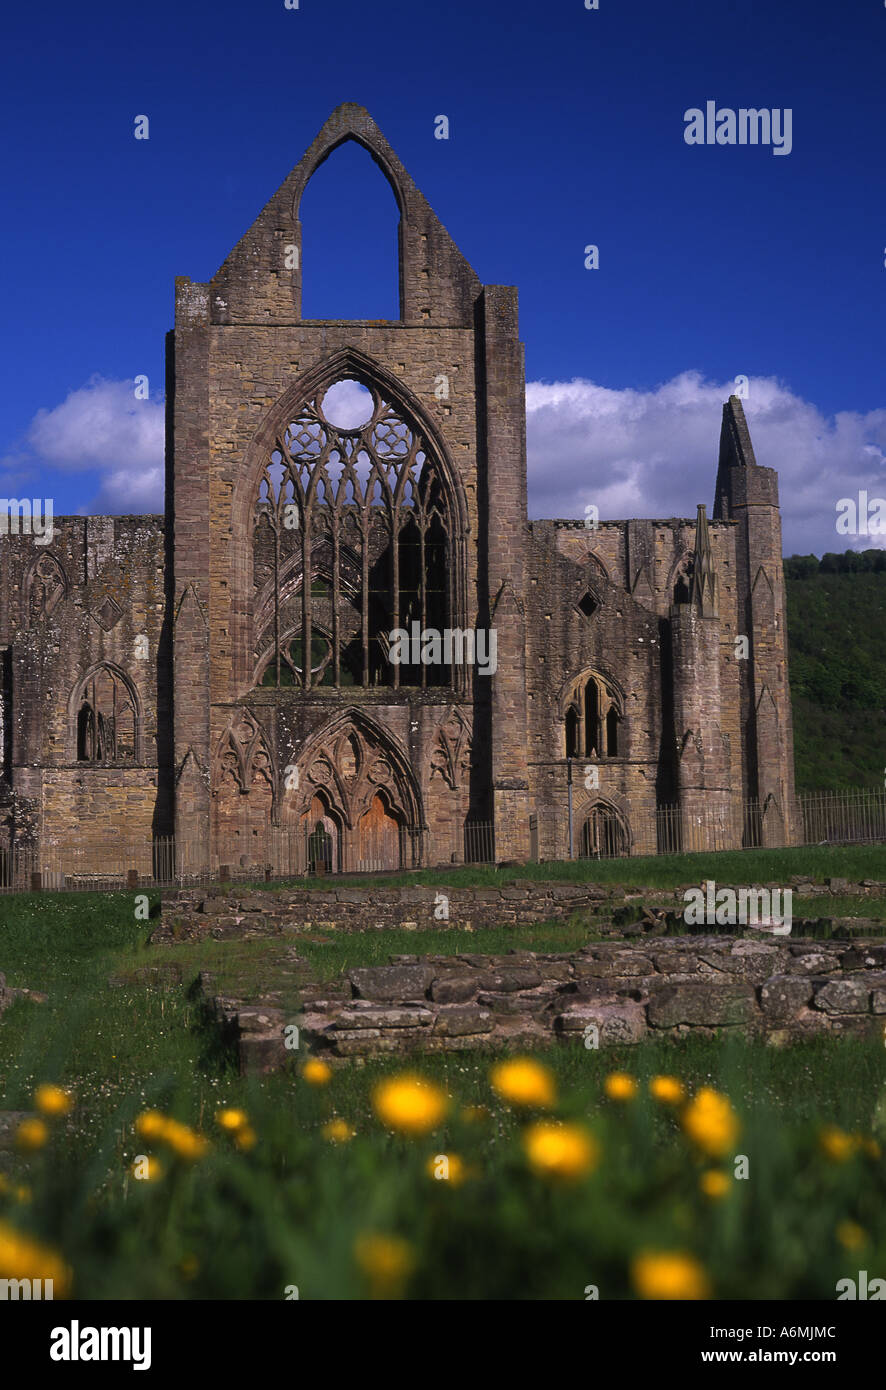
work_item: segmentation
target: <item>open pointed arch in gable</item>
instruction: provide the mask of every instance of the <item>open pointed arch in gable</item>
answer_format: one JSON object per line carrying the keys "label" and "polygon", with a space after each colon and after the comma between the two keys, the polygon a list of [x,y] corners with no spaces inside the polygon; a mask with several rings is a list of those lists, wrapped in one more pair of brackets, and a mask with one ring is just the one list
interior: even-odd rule
{"label": "open pointed arch in gable", "polygon": [[294,215],[301,232],[302,320],[365,320],[399,322],[402,318],[402,268],[400,256],[400,225],[402,202],[396,182],[389,167],[368,142],[351,133],[335,143],[316,164],[299,197]]}
{"label": "open pointed arch in gable", "polygon": [[669,603],[678,604],[684,604],[690,601],[692,582],[694,571],[694,551],[689,548],[684,548],[676,557],[673,562],[668,576],[666,587]]}
{"label": "open pointed arch in gable", "polygon": [[[329,641],[330,662],[324,664],[325,682],[332,685],[445,686],[461,688],[466,680],[463,666],[400,665],[389,658],[393,630],[464,628],[466,503],[461,482],[436,428],[416,399],[395,378],[363,354],[347,349],[303,376],[280,398],[254,437],[234,496],[234,533],[252,535],[252,591],[237,595],[233,614],[248,617],[250,630],[237,630],[235,649],[242,688],[268,669],[267,646],[273,648],[274,684],[286,685],[288,670],[299,671],[298,685],[305,690],[314,686],[314,661],[290,661],[281,644],[296,622],[300,651],[313,653],[316,629]],[[366,418],[353,426],[334,423],[339,414],[325,403],[338,383],[354,383],[364,394]],[[249,576],[240,572],[233,577],[246,588]]]}
{"label": "open pointed arch in gable", "polygon": [[211,282],[209,301],[214,324],[256,322],[258,311],[263,322],[286,324],[302,317],[302,232],[299,214],[303,192],[313,174],[341,144],[352,140],[367,150],[390,184],[400,211],[399,245],[400,321],[412,325],[471,327],[480,281],[426,201],[369,113],[356,103],[345,103],[333,111],[300,161],[225,260]]}

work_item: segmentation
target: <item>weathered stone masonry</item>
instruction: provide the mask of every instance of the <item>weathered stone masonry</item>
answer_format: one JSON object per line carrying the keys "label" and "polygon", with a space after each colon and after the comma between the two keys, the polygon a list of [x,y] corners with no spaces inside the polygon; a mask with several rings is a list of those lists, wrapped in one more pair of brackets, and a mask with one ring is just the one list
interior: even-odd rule
{"label": "weathered stone masonry", "polygon": [[[167,467],[166,518],[58,518],[50,545],[20,534],[0,543],[0,845],[80,846],[100,866],[110,844],[140,841],[136,867],[150,869],[150,837],[175,832],[180,870],[273,868],[316,867],[378,870],[462,861],[471,824],[492,823],[498,860],[567,855],[567,756],[573,762],[576,853],[655,851],[651,814],[661,805],[679,805],[688,830],[703,815],[721,828],[720,844],[741,843],[743,800],[760,798],[762,842],[776,845],[793,839],[793,767],[777,474],[757,464],[739,400],[725,404],[712,517],[584,522],[527,520],[524,363],[514,287],[481,284],[366,111],[348,103],[332,114],[304,156],[208,284],[179,278],[167,351]],[[399,321],[307,321],[301,317],[301,196],[315,169],[346,139],[362,144],[390,183],[399,207]],[[400,668],[390,661],[387,633],[413,622],[433,628],[496,630],[497,674],[482,677],[474,666]],[[360,384],[371,402],[360,425],[340,425],[323,402],[340,381]]]}
{"label": "weathered stone masonry", "polygon": [[[223,1030],[236,1045],[242,1070],[274,1070],[293,1060],[285,1045],[285,1028],[295,1023],[305,1046],[333,1058],[358,1058],[384,1053],[532,1047],[556,1042],[594,1046],[639,1042],[645,1037],[738,1031],[776,1045],[822,1034],[886,1038],[886,942],[881,921],[859,916],[839,920],[828,915],[831,895],[863,897],[881,893],[883,885],[834,879],[824,886],[797,878],[793,889],[809,915],[795,916],[790,935],[779,936],[751,927],[711,934],[709,928],[688,932],[681,920],[685,890],[669,892],[525,881],[494,888],[447,889],[449,920],[443,924],[433,916],[438,890],[423,888],[271,892],[249,889],[169,894],[151,940],[156,946],[204,940],[277,940],[280,946],[279,968],[271,967],[259,997],[223,996],[211,975],[201,974],[201,988]],[[596,938],[575,952],[420,954],[421,932],[443,926],[465,930],[569,919]],[[351,969],[342,979],[317,983],[299,952],[299,938],[329,939],[328,933],[395,929],[414,929],[419,953],[392,957],[390,966]],[[281,985],[297,981],[298,1010],[282,1008]],[[179,974],[174,952],[153,970]]]}
{"label": "weathered stone masonry", "polygon": [[506,955],[396,956],[388,966],[352,969],[343,984],[304,984],[302,1012],[291,1015],[268,1000],[240,1000],[218,997],[210,979],[203,983],[220,1023],[236,1041],[241,1070],[274,1071],[293,1059],[285,1044],[285,1028],[295,1022],[304,1047],[336,1059],[384,1054],[495,1048],[532,1048],[558,1042],[593,1047],[636,1043],[652,1036],[678,1038],[690,1032],[710,1036],[738,1032],[776,1045],[821,1035],[881,1038],[886,1035],[886,939],[858,941],[777,941],[719,935],[708,937],[658,937],[636,945],[618,941],[594,943],[573,954],[514,951]]}

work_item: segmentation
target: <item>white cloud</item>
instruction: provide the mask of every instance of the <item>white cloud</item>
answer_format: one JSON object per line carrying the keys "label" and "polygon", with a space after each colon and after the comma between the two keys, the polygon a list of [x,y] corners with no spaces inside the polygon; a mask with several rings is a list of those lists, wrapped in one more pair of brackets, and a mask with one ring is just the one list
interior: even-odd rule
{"label": "white cloud", "polygon": [[124,469],[134,472],[163,465],[165,401],[159,396],[136,400],[134,380],[115,381],[93,376],[86,385],[69,393],[64,402],[50,410],[37,411],[28,434],[29,444],[45,461],[65,471]]}
{"label": "white cloud", "polygon": [[103,478],[97,494],[83,511],[87,515],[163,513],[164,507],[164,468],[159,465],[135,473],[127,469],[116,469],[108,471]]}
{"label": "white cloud", "polygon": [[[694,516],[697,502],[713,503],[722,407],[735,383],[710,383],[691,370],[650,391],[612,390],[586,380],[527,383],[527,421],[530,516],[582,519],[587,503],[598,505],[600,520],[645,517]],[[785,554],[886,546],[886,536],[850,537],[836,533],[837,501],[867,488],[871,497],[886,496],[886,410],[841,413],[829,418],[775,379],[752,377],[744,405],[758,464],[778,470]]]}
{"label": "white cloud", "polygon": [[[588,502],[598,506],[600,518],[694,516],[697,502],[713,503],[722,406],[735,384],[706,381],[698,371],[687,371],[650,391],[606,388],[584,379],[527,383],[527,422],[530,516],[583,519]],[[866,489],[871,499],[886,496],[886,410],[838,413],[830,418],[775,379],[752,377],[744,404],[758,463],[778,470],[785,554],[886,545],[886,536],[845,536],[835,531],[838,501]],[[164,400],[135,400],[133,380],[113,381],[95,376],[58,406],[37,412],[27,436],[31,449],[45,463],[64,472],[91,470],[98,475],[98,492],[80,510],[90,513],[157,512],[163,509]],[[361,387],[349,381],[330,390],[327,405],[341,424],[360,423],[367,412]],[[10,479],[36,464],[20,452],[1,460]]]}
{"label": "white cloud", "polygon": [[345,379],[334,383],[324,393],[322,404],[323,413],[329,422],[343,429],[353,429],[361,427],[371,418],[373,407],[372,397],[368,389],[352,379]]}

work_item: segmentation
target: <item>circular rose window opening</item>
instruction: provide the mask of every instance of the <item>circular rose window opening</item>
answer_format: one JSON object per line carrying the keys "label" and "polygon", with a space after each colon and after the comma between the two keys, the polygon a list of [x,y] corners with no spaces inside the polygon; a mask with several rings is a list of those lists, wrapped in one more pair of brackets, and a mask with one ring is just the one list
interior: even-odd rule
{"label": "circular rose window opening", "polygon": [[324,394],[320,403],[323,414],[329,424],[342,430],[354,430],[362,428],[371,418],[374,410],[374,402],[371,392],[358,381],[347,379],[338,382],[329,387]]}
{"label": "circular rose window opening", "polygon": [[[303,669],[303,640],[299,637],[280,649],[280,686],[292,686],[301,684]],[[311,679],[313,684],[326,684],[331,682],[332,674],[331,660],[332,656],[332,649],[330,641],[322,635],[313,635],[311,643]],[[265,669],[261,683],[264,687],[277,685],[276,663],[273,657]]]}

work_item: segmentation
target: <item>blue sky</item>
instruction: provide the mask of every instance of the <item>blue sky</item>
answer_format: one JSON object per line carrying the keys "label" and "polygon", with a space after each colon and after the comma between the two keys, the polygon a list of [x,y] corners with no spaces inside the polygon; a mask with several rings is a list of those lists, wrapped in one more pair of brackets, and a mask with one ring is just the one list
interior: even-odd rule
{"label": "blue sky", "polygon": [[[589,500],[606,516],[693,514],[695,501],[712,501],[720,407],[737,374],[749,377],[747,410],[760,462],[780,469],[787,553],[886,542],[835,534],[835,503],[862,488],[886,496],[886,412],[883,339],[886,244],[886,183],[884,179],[886,6],[779,0],[730,7],[705,0],[600,0],[597,12],[578,0],[418,3],[302,0],[296,11],[279,1],[127,7],[99,2],[83,8],[54,3],[5,15],[2,59],[4,384],[0,406],[0,491],[52,497],[59,512],[160,509],[164,335],[172,325],[174,276],[209,279],[341,100],[365,104],[483,281],[518,284],[529,381],[530,514],[582,516]],[[391,191],[364,152],[348,145],[319,170],[304,199],[306,313],[361,317],[395,315],[395,215]],[[722,107],[792,109],[792,150],[782,157],[766,146],[689,146],[684,141],[684,112],[711,99]],[[149,376],[149,401],[133,401],[132,379]],[[150,140],[134,140],[134,117],[150,117]],[[584,269],[584,247],[600,246],[600,270]],[[450,139],[434,139],[434,117],[449,117]]]}

